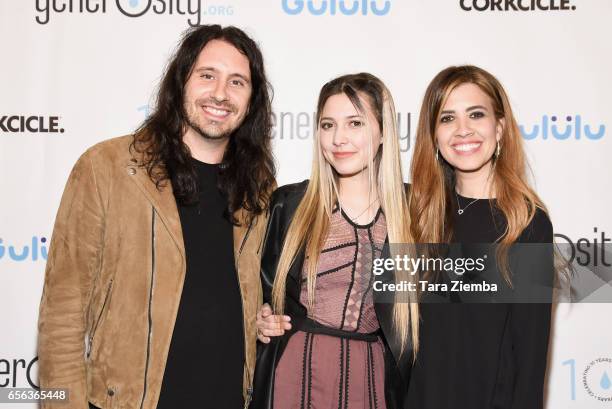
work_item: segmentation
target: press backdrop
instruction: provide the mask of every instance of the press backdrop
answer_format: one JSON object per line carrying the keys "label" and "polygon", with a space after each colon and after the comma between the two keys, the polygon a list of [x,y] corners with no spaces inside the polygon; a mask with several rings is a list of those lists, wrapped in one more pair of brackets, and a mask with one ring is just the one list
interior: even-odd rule
{"label": "press backdrop", "polygon": [[[231,24],[243,28],[260,43],[274,90],[274,152],[277,160],[279,185],[308,178],[311,159],[313,116],[318,91],[323,83],[340,74],[367,70],[381,77],[392,91],[399,114],[402,155],[407,178],[419,105],[427,84],[438,71],[451,64],[476,64],[494,73],[506,87],[523,132],[537,190],[547,204],[559,239],[576,242],[581,238],[594,245],[612,233],[610,206],[612,191],[610,157],[612,142],[609,127],[612,116],[612,46],[612,2],[603,0],[151,0],[1,0],[0,11],[0,387],[26,387],[37,384],[36,323],[44,273],[46,253],[58,204],[68,174],[77,157],[89,146],[108,138],[129,133],[145,119],[154,89],[182,31],[190,25],[210,23]],[[548,408],[609,408],[612,401],[612,336],[610,303],[561,304],[556,310],[548,379]],[[24,409],[35,405],[19,404]]]}

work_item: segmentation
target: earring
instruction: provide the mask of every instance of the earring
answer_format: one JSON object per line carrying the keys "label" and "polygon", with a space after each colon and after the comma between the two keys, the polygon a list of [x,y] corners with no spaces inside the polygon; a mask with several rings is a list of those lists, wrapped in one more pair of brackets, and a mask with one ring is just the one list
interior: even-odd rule
{"label": "earring", "polygon": [[501,151],[501,147],[499,141],[497,141],[496,154],[496,159],[499,158],[500,153]]}
{"label": "earring", "polygon": [[439,161],[439,149],[440,148],[436,147],[436,152],[435,157],[436,161]]}

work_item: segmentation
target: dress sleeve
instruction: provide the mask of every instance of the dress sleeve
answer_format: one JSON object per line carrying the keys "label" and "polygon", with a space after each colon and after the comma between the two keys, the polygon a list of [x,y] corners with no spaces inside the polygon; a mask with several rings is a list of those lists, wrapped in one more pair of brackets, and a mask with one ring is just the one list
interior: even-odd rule
{"label": "dress sleeve", "polygon": [[[511,306],[511,314],[510,319],[514,365],[516,369],[512,409],[542,409],[544,404],[543,400],[551,318],[551,308],[554,267],[552,247],[545,244],[553,242],[553,231],[551,223],[547,215],[539,209],[520,239],[520,245],[526,244],[528,255],[533,260],[524,260],[528,266],[537,265],[538,270],[536,279],[539,289],[537,293],[537,298],[514,302]],[[519,271],[514,274],[524,274],[531,269],[527,268]],[[531,285],[535,282],[527,278]]]}

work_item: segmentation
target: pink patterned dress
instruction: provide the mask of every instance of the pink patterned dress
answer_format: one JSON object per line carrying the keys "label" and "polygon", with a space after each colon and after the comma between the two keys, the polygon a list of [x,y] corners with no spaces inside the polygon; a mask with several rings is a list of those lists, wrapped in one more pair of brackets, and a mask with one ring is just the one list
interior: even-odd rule
{"label": "pink patterned dress", "polygon": [[[311,332],[297,331],[289,340],[275,371],[274,404],[275,409],[363,409],[386,408],[384,392],[384,345],[379,336],[370,341]],[[372,258],[379,256],[386,237],[386,225],[385,218],[380,209],[372,222],[367,225],[357,225],[348,218],[344,212],[336,210],[332,215],[329,232],[320,257],[316,285],[314,310],[308,310],[308,317],[326,327],[351,333],[372,334],[380,329],[374,308],[372,289]],[[307,306],[307,290],[305,278],[302,278],[301,304]]]}

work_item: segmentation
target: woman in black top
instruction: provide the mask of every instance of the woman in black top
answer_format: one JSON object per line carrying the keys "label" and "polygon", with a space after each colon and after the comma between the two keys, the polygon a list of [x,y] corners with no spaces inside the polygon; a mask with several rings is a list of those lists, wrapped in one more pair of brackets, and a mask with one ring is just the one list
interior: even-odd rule
{"label": "woman in black top", "polygon": [[[502,290],[513,292],[517,282],[530,280],[531,269],[511,269],[510,246],[516,243],[551,243],[553,232],[545,206],[527,182],[526,165],[521,136],[506,94],[500,83],[488,72],[474,66],[448,67],[436,76],[427,89],[421,109],[412,166],[413,179],[410,208],[415,240],[422,243],[496,243],[498,272],[494,279]],[[446,292],[442,294],[422,293],[420,340],[420,350],[412,370],[407,408],[429,409],[542,408],[551,312],[550,297],[519,303],[456,303],[461,293]],[[540,267],[538,276],[544,280],[545,295],[552,288],[553,259],[546,246],[531,245],[541,257],[537,257]],[[466,273],[462,278],[464,282],[477,281],[475,276]],[[433,298],[451,303],[432,303]]]}

